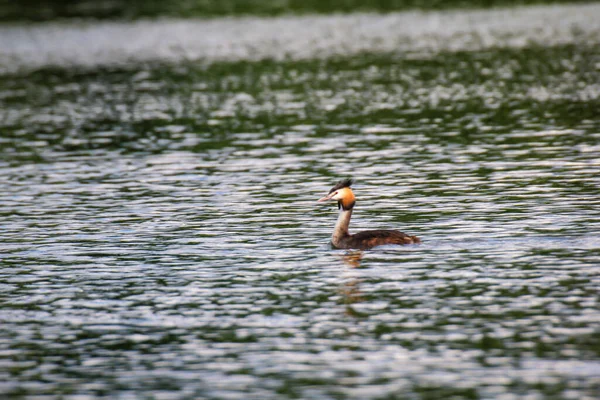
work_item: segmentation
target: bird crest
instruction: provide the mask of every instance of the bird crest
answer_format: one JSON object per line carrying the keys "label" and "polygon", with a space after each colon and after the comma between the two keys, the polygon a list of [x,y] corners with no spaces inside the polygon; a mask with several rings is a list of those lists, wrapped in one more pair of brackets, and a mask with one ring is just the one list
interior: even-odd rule
{"label": "bird crest", "polygon": [[337,190],[344,188],[350,188],[353,183],[354,183],[352,179],[348,178],[349,179],[340,180],[329,192],[330,194]]}

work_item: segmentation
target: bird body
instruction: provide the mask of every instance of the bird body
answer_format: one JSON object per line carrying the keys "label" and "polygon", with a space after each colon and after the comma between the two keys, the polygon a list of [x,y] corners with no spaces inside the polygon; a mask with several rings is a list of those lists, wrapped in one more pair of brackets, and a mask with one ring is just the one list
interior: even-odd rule
{"label": "bird body", "polygon": [[348,179],[339,182],[330,191],[328,195],[318,200],[319,202],[330,201],[337,201],[340,212],[332,237],[331,243],[335,248],[346,249],[369,249],[380,245],[395,244],[402,245],[420,243],[420,239],[415,236],[411,236],[396,230],[374,230],[364,231],[354,234],[350,234],[348,229],[354,206],[356,202],[355,197],[350,187],[353,182]]}

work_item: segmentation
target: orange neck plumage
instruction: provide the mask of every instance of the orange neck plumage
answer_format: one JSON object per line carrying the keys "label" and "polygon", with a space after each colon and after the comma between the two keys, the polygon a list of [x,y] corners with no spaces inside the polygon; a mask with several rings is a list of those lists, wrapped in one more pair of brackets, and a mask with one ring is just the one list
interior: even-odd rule
{"label": "orange neck plumage", "polygon": [[350,210],[354,207],[355,203],[355,197],[352,191],[348,186],[347,188],[343,188],[338,191],[338,208],[342,209],[343,210]]}

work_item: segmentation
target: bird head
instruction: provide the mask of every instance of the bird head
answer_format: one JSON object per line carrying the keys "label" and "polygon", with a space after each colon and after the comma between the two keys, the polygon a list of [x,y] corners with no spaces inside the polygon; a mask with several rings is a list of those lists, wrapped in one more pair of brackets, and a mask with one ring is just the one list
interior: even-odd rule
{"label": "bird head", "polygon": [[344,210],[348,210],[352,209],[355,203],[355,197],[350,187],[353,182],[351,179],[347,179],[340,181],[331,189],[327,195],[319,199],[318,202],[333,201],[338,201],[338,207]]}

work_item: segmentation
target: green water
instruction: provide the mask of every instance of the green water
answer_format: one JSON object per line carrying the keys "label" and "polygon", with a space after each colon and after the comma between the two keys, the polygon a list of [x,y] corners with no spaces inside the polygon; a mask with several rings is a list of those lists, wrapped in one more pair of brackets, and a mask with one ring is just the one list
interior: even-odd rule
{"label": "green water", "polygon": [[[529,35],[528,43],[486,42],[480,31],[445,37],[455,16],[440,12],[438,48],[410,40],[402,51],[340,51],[324,42],[305,44],[324,49],[320,56],[305,56],[305,47],[295,48],[287,60],[263,59],[215,52],[205,58],[153,59],[150,45],[138,41],[129,61],[116,51],[132,42],[78,47],[70,26],[44,27],[43,34],[8,29],[13,45],[0,39],[0,50],[14,57],[3,60],[0,89],[0,394],[3,398],[84,399],[270,399],[293,398],[346,399],[496,399],[500,398],[594,399],[600,391],[600,239],[600,53],[598,28],[578,22],[581,12],[594,18],[597,7],[573,8],[558,11],[556,19],[572,23],[562,36],[547,35],[516,15],[505,20]],[[423,244],[356,252],[330,249],[329,242],[338,208],[315,203],[339,178],[355,177],[356,206],[350,230],[393,228],[421,237]],[[47,53],[21,50],[57,31],[73,46],[63,53],[59,44]],[[366,16],[360,26],[365,37],[377,29]],[[277,25],[257,21],[277,38]],[[233,30],[231,21],[215,21],[216,27]],[[105,32],[106,26],[91,24],[84,29]],[[477,18],[494,18],[498,14],[482,12]],[[145,33],[143,25],[124,26]]]}

